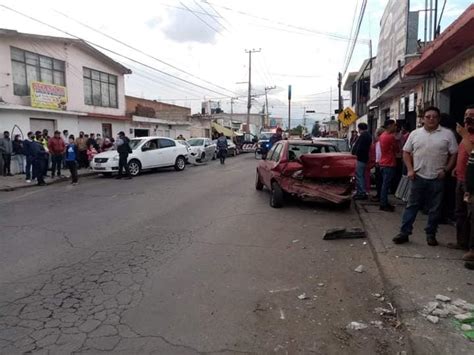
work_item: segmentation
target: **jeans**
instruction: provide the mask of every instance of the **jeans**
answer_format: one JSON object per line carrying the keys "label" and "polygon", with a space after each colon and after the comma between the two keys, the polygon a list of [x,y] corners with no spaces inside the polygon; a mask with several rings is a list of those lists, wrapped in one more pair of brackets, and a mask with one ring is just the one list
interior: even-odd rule
{"label": "jeans", "polygon": [[11,174],[11,168],[10,170],[11,160],[11,154],[3,154],[3,164],[4,162],[3,169],[3,175]]}
{"label": "jeans", "polygon": [[118,176],[122,177],[122,172],[124,169],[127,176],[127,177],[131,177],[128,164],[128,154],[119,154],[119,165]]}
{"label": "jeans", "polygon": [[367,194],[366,189],[366,185],[365,172],[367,164],[358,160],[357,162],[355,175],[356,177],[356,183],[357,195],[365,195]]}
{"label": "jeans", "polygon": [[427,235],[435,236],[437,232],[439,217],[443,198],[444,186],[444,179],[427,179],[417,176],[412,180],[407,204],[402,219],[402,225],[399,233],[404,236],[408,236],[412,234],[414,224],[418,211],[422,208],[425,202],[428,209],[428,219],[425,231]]}
{"label": "jeans", "polygon": [[52,176],[53,178],[56,172],[58,177],[61,175],[61,167],[63,156],[64,155],[51,155],[52,166],[51,170],[52,172]]}
{"label": "jeans", "polygon": [[376,165],[375,170],[375,175],[376,193],[376,197],[380,198],[383,179],[382,176],[381,169],[379,165]]}
{"label": "jeans", "polygon": [[15,154],[14,156],[13,154],[13,159],[17,164],[17,172],[18,174],[22,174],[25,173],[25,155],[21,154]]}
{"label": "jeans", "polygon": [[78,181],[78,165],[76,161],[75,160],[73,161],[66,161],[66,164],[71,174],[72,182],[73,183],[77,183]]}
{"label": "jeans", "polygon": [[389,190],[390,189],[392,180],[396,172],[396,168],[394,167],[381,167],[382,181],[380,200],[380,206],[388,206],[389,204],[388,198]]}
{"label": "jeans", "polygon": [[[30,156],[26,156],[26,166],[25,170],[26,176],[26,180],[31,180],[32,176],[32,162],[33,158]],[[33,176],[33,180],[35,177],[36,176]]]}
{"label": "jeans", "polygon": [[47,160],[44,158],[36,158],[32,161],[33,169],[33,175],[37,180],[38,184],[43,184],[44,182],[44,165],[47,164]]}
{"label": "jeans", "polygon": [[471,229],[471,222],[472,216],[469,216],[469,212],[470,213],[468,204],[464,200],[464,194],[466,190],[465,182],[457,181],[455,198],[456,202],[456,207],[455,211],[456,217],[456,231],[457,245],[464,247],[468,247],[469,241],[471,239],[473,239],[472,234],[474,234],[474,229]]}

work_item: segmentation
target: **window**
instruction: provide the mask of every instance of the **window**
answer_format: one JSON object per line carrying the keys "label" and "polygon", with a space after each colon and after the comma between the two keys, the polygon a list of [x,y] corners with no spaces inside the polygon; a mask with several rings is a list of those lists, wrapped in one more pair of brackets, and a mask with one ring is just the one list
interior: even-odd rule
{"label": "window", "polygon": [[275,150],[271,158],[272,161],[278,162],[280,158],[280,156],[283,146],[282,144],[277,144],[275,148]]}
{"label": "window", "polygon": [[63,86],[65,86],[65,62],[52,58],[23,50],[15,47],[11,47],[12,74],[13,78],[14,95],[23,96],[28,96],[30,93],[30,88],[31,82],[36,81]]}
{"label": "window", "polygon": [[84,92],[84,100],[85,104],[95,106],[118,108],[117,93],[117,76],[84,67],[83,70]]}
{"label": "window", "polygon": [[152,139],[144,144],[142,148],[142,151],[146,151],[159,149],[158,148],[158,140],[156,139]]}
{"label": "window", "polygon": [[175,142],[173,140],[165,139],[159,139],[159,148],[167,148],[176,146]]}
{"label": "window", "polygon": [[272,158],[272,156],[277,146],[278,145],[274,145],[267,154],[267,160],[271,160]]}
{"label": "window", "polygon": [[329,153],[333,153],[337,152],[337,147],[330,145],[317,145],[289,144],[289,160],[292,161],[299,159],[303,154],[310,154]]}

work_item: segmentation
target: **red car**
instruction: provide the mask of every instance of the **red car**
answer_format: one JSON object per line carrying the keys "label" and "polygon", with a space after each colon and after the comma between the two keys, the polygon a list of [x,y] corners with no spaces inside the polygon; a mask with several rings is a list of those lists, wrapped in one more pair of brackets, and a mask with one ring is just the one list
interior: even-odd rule
{"label": "red car", "polygon": [[317,201],[325,201],[349,207],[351,202],[356,162],[356,157],[348,153],[340,153],[336,146],[326,143],[298,140],[284,140],[276,143],[268,153],[266,160],[262,160],[257,167],[256,178],[256,189],[261,191],[265,185],[271,192],[270,205],[275,208],[282,207],[285,194],[295,196],[304,200]]}

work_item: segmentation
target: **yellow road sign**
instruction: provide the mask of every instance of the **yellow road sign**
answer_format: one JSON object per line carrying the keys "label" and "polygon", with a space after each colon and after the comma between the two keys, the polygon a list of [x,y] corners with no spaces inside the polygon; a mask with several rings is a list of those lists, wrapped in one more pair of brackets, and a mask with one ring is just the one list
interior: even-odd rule
{"label": "yellow road sign", "polygon": [[355,122],[358,118],[357,114],[349,107],[346,107],[343,111],[339,113],[338,118],[344,126],[348,126]]}

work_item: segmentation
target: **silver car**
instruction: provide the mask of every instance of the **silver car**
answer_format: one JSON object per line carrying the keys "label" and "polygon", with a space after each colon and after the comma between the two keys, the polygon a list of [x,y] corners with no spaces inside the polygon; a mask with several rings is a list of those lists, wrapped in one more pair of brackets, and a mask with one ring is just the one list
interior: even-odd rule
{"label": "silver car", "polygon": [[208,161],[208,160],[216,158],[216,145],[208,138],[192,138],[187,141],[190,147],[190,153],[193,158],[198,162]]}

